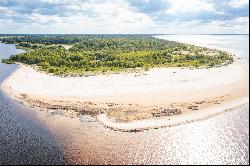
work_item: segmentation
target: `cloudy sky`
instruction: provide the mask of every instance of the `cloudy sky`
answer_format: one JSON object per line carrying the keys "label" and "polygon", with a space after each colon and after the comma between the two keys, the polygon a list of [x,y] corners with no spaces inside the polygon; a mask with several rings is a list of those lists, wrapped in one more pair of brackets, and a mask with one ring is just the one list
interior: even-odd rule
{"label": "cloudy sky", "polygon": [[248,0],[0,0],[0,33],[160,33],[177,34],[232,33],[248,33],[249,29],[249,4]]}

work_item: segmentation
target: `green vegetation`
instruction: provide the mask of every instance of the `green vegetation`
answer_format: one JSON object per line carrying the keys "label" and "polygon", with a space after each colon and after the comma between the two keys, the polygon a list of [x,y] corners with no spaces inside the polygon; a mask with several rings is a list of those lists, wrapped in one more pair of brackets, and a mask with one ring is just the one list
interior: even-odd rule
{"label": "green vegetation", "polygon": [[[11,56],[9,59],[3,59],[3,62],[8,64],[18,62],[30,65],[36,65],[41,70],[58,75],[81,75],[87,72],[115,72],[138,68],[147,69],[154,67],[170,67],[211,67],[230,63],[234,60],[230,55],[222,51],[185,44],[169,41],[157,39],[147,35],[58,35],[60,36],[52,35],[44,36],[41,35],[37,36],[15,36],[7,38],[2,38],[0,42],[10,43],[14,43],[21,48],[25,48],[28,52]],[[64,49],[61,44],[72,44],[73,46],[68,50]]]}

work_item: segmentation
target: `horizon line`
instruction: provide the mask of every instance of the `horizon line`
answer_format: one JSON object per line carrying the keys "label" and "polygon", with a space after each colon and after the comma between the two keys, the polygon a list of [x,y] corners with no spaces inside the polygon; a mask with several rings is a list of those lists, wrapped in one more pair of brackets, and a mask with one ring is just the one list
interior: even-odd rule
{"label": "horizon line", "polygon": [[214,33],[209,34],[211,33],[191,34],[184,34],[168,33],[170,34],[166,33],[0,33],[0,35],[249,35],[249,33],[215,33],[213,34]]}

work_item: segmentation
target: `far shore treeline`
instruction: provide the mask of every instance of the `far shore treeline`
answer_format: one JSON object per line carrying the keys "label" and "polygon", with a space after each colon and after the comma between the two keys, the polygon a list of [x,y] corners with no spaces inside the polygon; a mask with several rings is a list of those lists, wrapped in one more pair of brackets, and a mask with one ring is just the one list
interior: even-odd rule
{"label": "far shore treeline", "polygon": [[2,35],[0,38],[1,43],[16,44],[16,47],[26,50],[28,52],[13,55],[8,59],[3,59],[2,61],[9,64],[19,62],[30,65],[35,65],[39,68],[37,69],[58,75],[67,75],[76,76],[83,75],[87,73],[96,73],[117,72],[129,69],[148,69],[154,67],[211,67],[225,65],[233,62],[233,57],[229,54],[223,51],[170,41],[155,38],[150,35]]}

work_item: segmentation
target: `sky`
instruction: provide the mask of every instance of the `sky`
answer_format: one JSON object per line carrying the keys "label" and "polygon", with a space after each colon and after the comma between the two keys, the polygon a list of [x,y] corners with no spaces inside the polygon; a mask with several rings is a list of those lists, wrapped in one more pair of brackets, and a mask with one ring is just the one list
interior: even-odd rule
{"label": "sky", "polygon": [[249,33],[249,0],[0,0],[0,33],[30,33],[39,34],[43,33],[70,34],[123,34],[142,34],[146,33],[155,34],[232,34]]}

